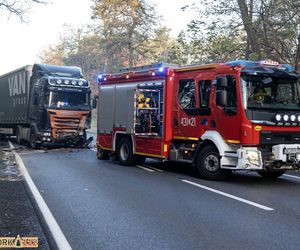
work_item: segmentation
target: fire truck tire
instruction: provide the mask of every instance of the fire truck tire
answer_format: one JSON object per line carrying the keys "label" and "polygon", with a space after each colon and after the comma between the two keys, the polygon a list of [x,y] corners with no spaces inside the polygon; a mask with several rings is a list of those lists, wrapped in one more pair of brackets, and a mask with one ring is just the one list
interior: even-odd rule
{"label": "fire truck tire", "polygon": [[109,158],[109,152],[105,150],[101,149],[98,145],[97,154],[97,158],[101,160],[108,160]]}
{"label": "fire truck tire", "polygon": [[231,175],[232,171],[231,170],[223,169],[220,168],[220,156],[217,149],[212,145],[207,145],[200,151],[197,157],[196,167],[198,172],[199,176],[204,179],[215,180],[223,180],[227,178]]}
{"label": "fire truck tire", "polygon": [[128,166],[136,164],[137,159],[135,155],[133,153],[133,149],[131,141],[127,138],[125,137],[120,140],[117,151],[117,156],[121,165]]}
{"label": "fire truck tire", "polygon": [[275,179],[279,177],[285,173],[285,171],[281,171],[283,170],[279,171],[257,171],[258,174],[262,177],[266,179]]}

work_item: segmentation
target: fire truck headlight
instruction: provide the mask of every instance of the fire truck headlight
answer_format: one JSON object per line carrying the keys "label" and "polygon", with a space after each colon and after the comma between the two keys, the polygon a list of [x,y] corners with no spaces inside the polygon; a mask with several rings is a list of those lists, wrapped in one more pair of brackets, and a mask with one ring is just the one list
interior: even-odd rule
{"label": "fire truck headlight", "polygon": [[296,116],[295,115],[291,115],[290,118],[293,123],[296,119]]}
{"label": "fire truck headlight", "polygon": [[300,116],[299,114],[297,118],[298,122],[300,122]]}
{"label": "fire truck headlight", "polygon": [[283,119],[286,123],[289,119],[289,116],[285,114],[283,117]]}
{"label": "fire truck headlight", "polygon": [[276,121],[280,121],[282,118],[280,114],[277,114],[275,117]]}
{"label": "fire truck headlight", "polygon": [[246,151],[247,156],[247,160],[251,163],[258,166],[260,165],[260,155],[258,151]]}

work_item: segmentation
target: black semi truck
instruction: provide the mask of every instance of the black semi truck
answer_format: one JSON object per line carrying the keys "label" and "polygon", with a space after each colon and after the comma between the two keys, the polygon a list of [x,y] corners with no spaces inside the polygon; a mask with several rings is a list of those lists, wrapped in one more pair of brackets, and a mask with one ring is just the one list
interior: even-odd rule
{"label": "black semi truck", "polygon": [[0,76],[0,135],[16,135],[18,144],[24,141],[29,142],[32,148],[36,149],[46,145],[67,145],[76,146],[85,144],[86,140],[86,129],[90,127],[91,115],[91,92],[89,82],[83,78],[82,72],[79,67],[69,66],[59,66],[40,64],[29,65]]}

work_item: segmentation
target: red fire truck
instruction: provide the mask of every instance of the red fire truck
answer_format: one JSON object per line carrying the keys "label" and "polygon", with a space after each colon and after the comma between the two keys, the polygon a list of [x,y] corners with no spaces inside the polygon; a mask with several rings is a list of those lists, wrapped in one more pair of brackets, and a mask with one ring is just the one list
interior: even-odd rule
{"label": "red fire truck", "polygon": [[122,165],[130,165],[143,162],[146,157],[150,157],[173,161],[190,163],[195,165],[201,178],[219,180],[228,177],[232,171],[241,170],[256,171],[264,178],[275,178],[280,176],[287,170],[300,169],[300,96],[299,75],[290,65],[267,61],[254,62],[250,61],[232,61],[226,63],[210,64],[180,67],[173,65],[160,64],[121,70],[117,73],[98,76],[99,87],[97,149],[97,155],[99,159],[108,159],[109,155],[114,155]]}

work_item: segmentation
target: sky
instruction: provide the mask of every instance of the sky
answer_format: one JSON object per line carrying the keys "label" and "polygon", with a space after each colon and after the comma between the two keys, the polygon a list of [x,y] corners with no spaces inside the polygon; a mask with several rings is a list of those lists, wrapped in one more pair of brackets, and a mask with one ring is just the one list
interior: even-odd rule
{"label": "sky", "polygon": [[[21,23],[15,16],[10,16],[10,18],[2,13],[0,16],[1,36],[0,43],[0,75],[24,66],[30,64],[39,63],[38,55],[48,46],[57,42],[64,29],[64,24],[71,24],[75,27],[80,27],[90,22],[90,14],[91,12],[89,0],[50,0],[48,5],[37,5],[33,7],[27,15],[28,23]],[[190,13],[183,12],[179,9],[184,5],[195,2],[192,0],[150,0],[156,7],[157,12],[163,17],[162,23],[171,29],[171,35],[175,37],[189,22],[193,18]]]}

